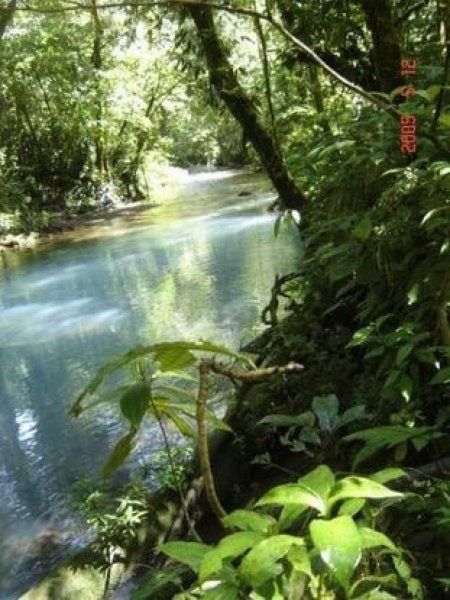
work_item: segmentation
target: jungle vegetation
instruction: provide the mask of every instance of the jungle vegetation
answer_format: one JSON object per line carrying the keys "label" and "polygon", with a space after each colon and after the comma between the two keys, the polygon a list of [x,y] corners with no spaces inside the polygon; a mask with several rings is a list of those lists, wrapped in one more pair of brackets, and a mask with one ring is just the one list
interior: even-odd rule
{"label": "jungle vegetation", "polygon": [[[211,342],[185,341],[135,348],[106,365],[72,405],[73,416],[102,401],[117,401],[128,428],[104,469],[108,477],[131,454],[136,434],[147,418],[156,419],[162,430],[169,419],[198,450],[187,468],[168,443],[165,488],[180,508],[169,528],[139,555],[144,574],[134,598],[277,599],[333,599],[443,598],[450,587],[450,429],[450,329],[448,311],[450,300],[450,2],[443,0],[231,0],[226,2],[127,0],[3,0],[0,15],[0,204],[5,226],[29,231],[47,226],[55,214],[75,214],[95,205],[102,186],[110,185],[131,202],[147,195],[148,181],[169,165],[262,166],[278,195],[275,235],[281,227],[299,227],[304,259],[276,280],[262,318],[267,327],[263,335],[239,352]],[[156,517],[141,499],[121,502],[115,516],[92,496],[87,509],[99,540],[88,560],[104,571],[135,553],[138,527]],[[223,422],[207,406],[214,398],[207,384],[218,376],[233,381],[237,389]],[[114,391],[101,395],[103,380],[120,372],[125,380]],[[223,430],[208,443],[206,427]]]}

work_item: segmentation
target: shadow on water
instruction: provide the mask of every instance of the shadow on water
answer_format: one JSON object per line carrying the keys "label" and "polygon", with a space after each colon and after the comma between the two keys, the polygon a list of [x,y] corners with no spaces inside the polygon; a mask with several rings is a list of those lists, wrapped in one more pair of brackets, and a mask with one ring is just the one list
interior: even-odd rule
{"label": "shadow on water", "polygon": [[[67,417],[67,409],[75,395],[104,361],[137,344],[173,339],[207,338],[237,346],[244,330],[249,332],[258,322],[260,312],[266,302],[275,274],[291,269],[300,253],[296,234],[273,238],[273,216],[265,210],[274,198],[264,177],[229,171],[189,176],[178,188],[164,194],[160,207],[85,227],[39,249],[13,258],[14,265],[0,273],[0,526],[3,535],[0,545],[0,598],[12,598],[45,568],[30,562],[30,546],[53,531],[55,536],[79,535],[68,501],[72,484],[79,477],[97,478],[104,460],[123,427],[113,408],[73,422]],[[137,449],[136,460],[161,446],[157,431],[150,424]],[[25,569],[30,580],[23,580]]]}

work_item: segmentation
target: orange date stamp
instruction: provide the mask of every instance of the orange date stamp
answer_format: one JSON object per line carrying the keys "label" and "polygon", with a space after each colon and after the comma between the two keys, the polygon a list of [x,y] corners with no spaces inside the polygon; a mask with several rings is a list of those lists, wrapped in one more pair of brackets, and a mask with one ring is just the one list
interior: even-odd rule
{"label": "orange date stamp", "polygon": [[[416,116],[409,114],[401,115],[400,124],[400,149],[403,154],[415,154],[417,150],[417,127]],[[414,59],[403,59],[401,62],[401,75],[405,77],[416,77],[417,61]],[[413,84],[409,84],[402,87],[400,93],[405,99],[414,97],[416,94],[416,89]]]}

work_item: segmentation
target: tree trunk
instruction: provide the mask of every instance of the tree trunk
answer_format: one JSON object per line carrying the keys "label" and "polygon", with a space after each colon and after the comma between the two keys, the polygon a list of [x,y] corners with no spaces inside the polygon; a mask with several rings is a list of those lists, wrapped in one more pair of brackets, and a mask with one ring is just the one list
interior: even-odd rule
{"label": "tree trunk", "polygon": [[96,129],[94,142],[95,146],[95,164],[96,168],[100,173],[106,170],[106,163],[104,154],[103,133],[102,123],[103,111],[100,72],[102,68],[102,55],[101,51],[102,47],[103,29],[101,23],[96,0],[91,0],[91,9],[94,32],[94,41],[91,61],[95,72],[96,93],[95,104],[95,111]]}
{"label": "tree trunk", "polygon": [[1,40],[8,26],[12,21],[17,4],[17,0],[10,0],[6,7],[2,8],[2,12],[0,12],[0,40]]}
{"label": "tree trunk", "polygon": [[306,199],[303,193],[298,187],[290,175],[285,165],[281,154],[273,137],[264,126],[254,104],[240,84],[232,68],[226,51],[219,39],[217,34],[211,9],[207,7],[193,6],[189,10],[197,29],[205,54],[211,81],[229,110],[241,125],[245,135],[253,146],[280,197],[281,202],[287,208],[300,210],[305,205]]}
{"label": "tree trunk", "polygon": [[402,85],[402,78],[400,73],[401,59],[401,50],[397,30],[395,26],[392,13],[390,0],[358,0],[361,7],[365,15],[367,25],[372,37],[374,66],[381,91],[388,93],[394,89]]}

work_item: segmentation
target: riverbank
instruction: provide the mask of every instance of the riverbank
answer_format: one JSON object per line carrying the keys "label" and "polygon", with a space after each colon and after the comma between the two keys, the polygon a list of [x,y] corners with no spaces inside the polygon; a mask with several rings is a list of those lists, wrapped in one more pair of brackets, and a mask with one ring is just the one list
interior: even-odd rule
{"label": "riverbank", "polygon": [[118,217],[129,217],[159,205],[155,203],[147,200],[133,203],[122,202],[114,204],[114,207],[97,209],[74,217],[57,219],[47,231],[39,233],[33,232],[28,234],[22,233],[14,234],[10,233],[0,236],[0,252],[14,251],[34,248],[40,243],[47,240],[56,239],[63,234],[73,231],[83,227],[96,227]]}

